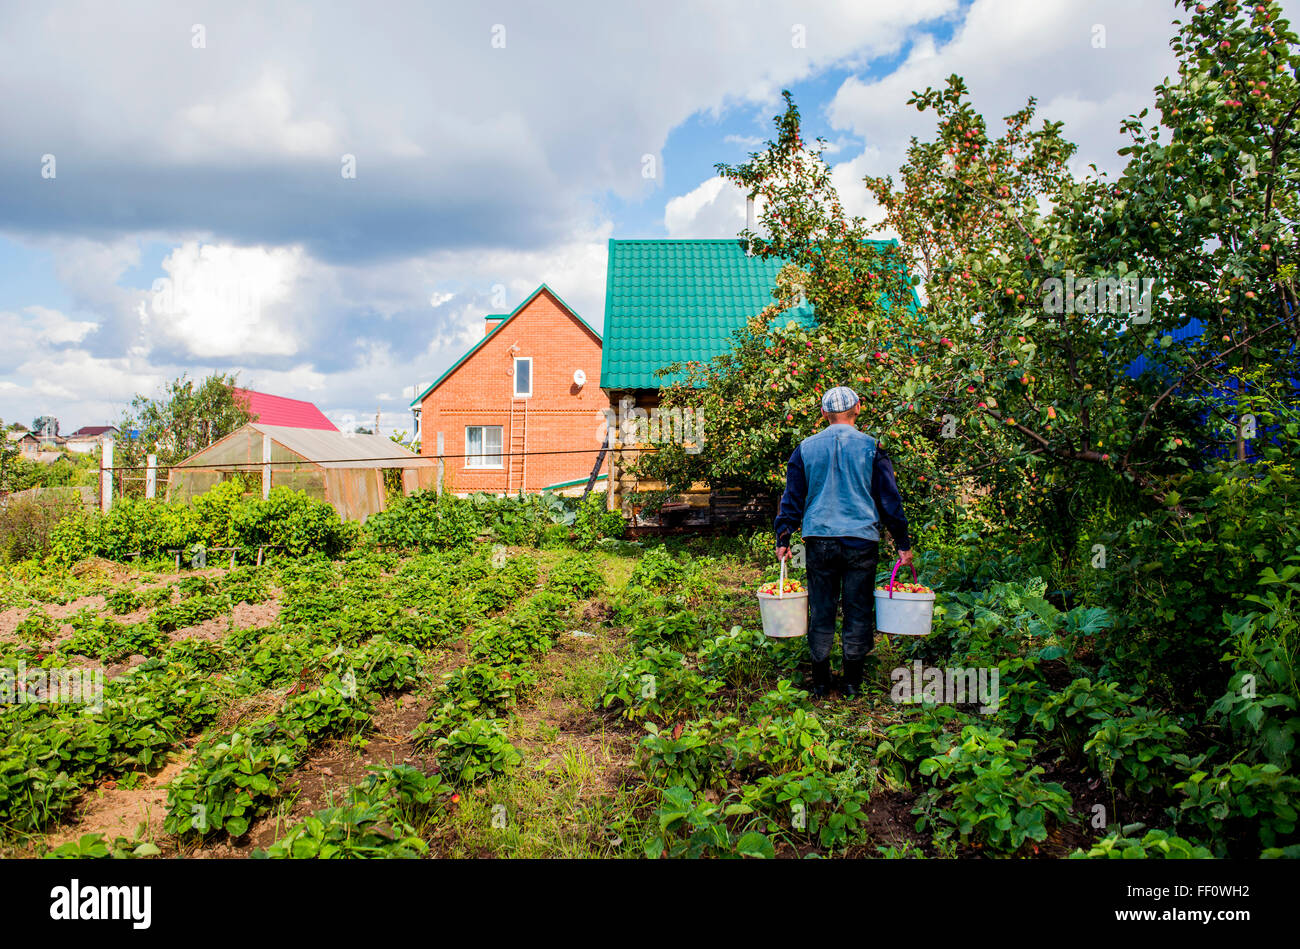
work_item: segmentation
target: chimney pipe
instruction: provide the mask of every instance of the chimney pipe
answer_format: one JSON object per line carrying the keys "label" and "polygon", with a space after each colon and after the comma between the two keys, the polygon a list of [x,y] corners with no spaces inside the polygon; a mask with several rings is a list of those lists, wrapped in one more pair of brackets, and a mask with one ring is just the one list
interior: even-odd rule
{"label": "chimney pipe", "polygon": [[746,249],[746,256],[752,256],[752,235],[754,228],[754,196],[751,194],[746,197],[746,231],[750,233],[751,237],[747,240]]}

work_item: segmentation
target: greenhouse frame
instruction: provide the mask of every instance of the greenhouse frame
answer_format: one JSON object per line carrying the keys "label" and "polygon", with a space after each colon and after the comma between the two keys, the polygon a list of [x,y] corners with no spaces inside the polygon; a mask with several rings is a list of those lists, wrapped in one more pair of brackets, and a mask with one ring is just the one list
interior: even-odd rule
{"label": "greenhouse frame", "polygon": [[384,471],[400,468],[403,494],[419,489],[435,489],[437,482],[436,459],[417,455],[385,436],[269,425],[253,422],[245,425],[169,469],[166,496],[168,500],[188,500],[236,476],[263,480],[263,497],[272,487],[285,486],[331,504],[342,518],[361,521],[386,508],[387,500]]}

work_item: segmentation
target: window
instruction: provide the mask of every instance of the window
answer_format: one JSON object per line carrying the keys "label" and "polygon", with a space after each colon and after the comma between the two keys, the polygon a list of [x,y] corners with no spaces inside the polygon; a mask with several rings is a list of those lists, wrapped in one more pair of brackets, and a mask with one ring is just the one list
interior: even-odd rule
{"label": "window", "polygon": [[465,468],[502,468],[502,426],[466,426]]}
{"label": "window", "polygon": [[532,396],[532,357],[514,357],[514,395],[517,398]]}

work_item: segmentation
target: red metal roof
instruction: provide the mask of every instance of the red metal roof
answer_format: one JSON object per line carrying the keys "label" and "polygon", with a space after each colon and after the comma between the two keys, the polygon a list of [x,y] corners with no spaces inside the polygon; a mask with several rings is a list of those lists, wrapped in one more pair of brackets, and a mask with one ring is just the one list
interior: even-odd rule
{"label": "red metal roof", "polygon": [[273,395],[236,387],[231,390],[245,402],[247,409],[254,417],[254,421],[269,425],[333,431],[338,431],[337,427],[328,420],[315,405],[310,402]]}
{"label": "red metal roof", "polygon": [[84,426],[72,433],[69,437],[84,436],[98,436],[110,431],[117,431],[116,426]]}

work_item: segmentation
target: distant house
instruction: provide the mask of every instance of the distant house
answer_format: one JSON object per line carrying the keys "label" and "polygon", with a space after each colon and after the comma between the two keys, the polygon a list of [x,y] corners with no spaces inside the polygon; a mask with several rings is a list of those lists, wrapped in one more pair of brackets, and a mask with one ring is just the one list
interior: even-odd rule
{"label": "distant house", "polygon": [[232,390],[236,398],[253,416],[253,420],[266,425],[333,431],[338,431],[337,427],[311,402],[258,392],[234,386]]}
{"label": "distant house", "polygon": [[120,433],[118,427],[109,425],[107,426],[84,426],[68,436],[66,442],[66,447],[71,451],[79,453],[88,453],[100,446],[105,438],[117,439]]}
{"label": "distant house", "polygon": [[438,455],[440,434],[445,465],[444,482],[452,492],[532,493],[550,489],[560,492],[584,486],[598,458],[598,431],[607,401],[600,388],[601,336],[544,283],[511,313],[486,316],[483,337],[415,399],[423,456]]}
{"label": "distant house", "polygon": [[8,441],[17,445],[21,454],[25,457],[34,456],[40,449],[41,443],[37,436],[25,429],[20,430],[8,430],[5,434]]}
{"label": "distant house", "polygon": [[189,457],[169,470],[166,493],[168,500],[188,500],[226,480],[240,477],[256,481],[261,477],[264,462],[269,462],[270,487],[286,486],[330,503],[342,518],[362,521],[387,507],[387,491],[383,475],[386,469],[400,469],[403,493],[432,485],[433,461],[425,459],[381,435],[343,433],[333,428],[288,427],[251,422]]}

